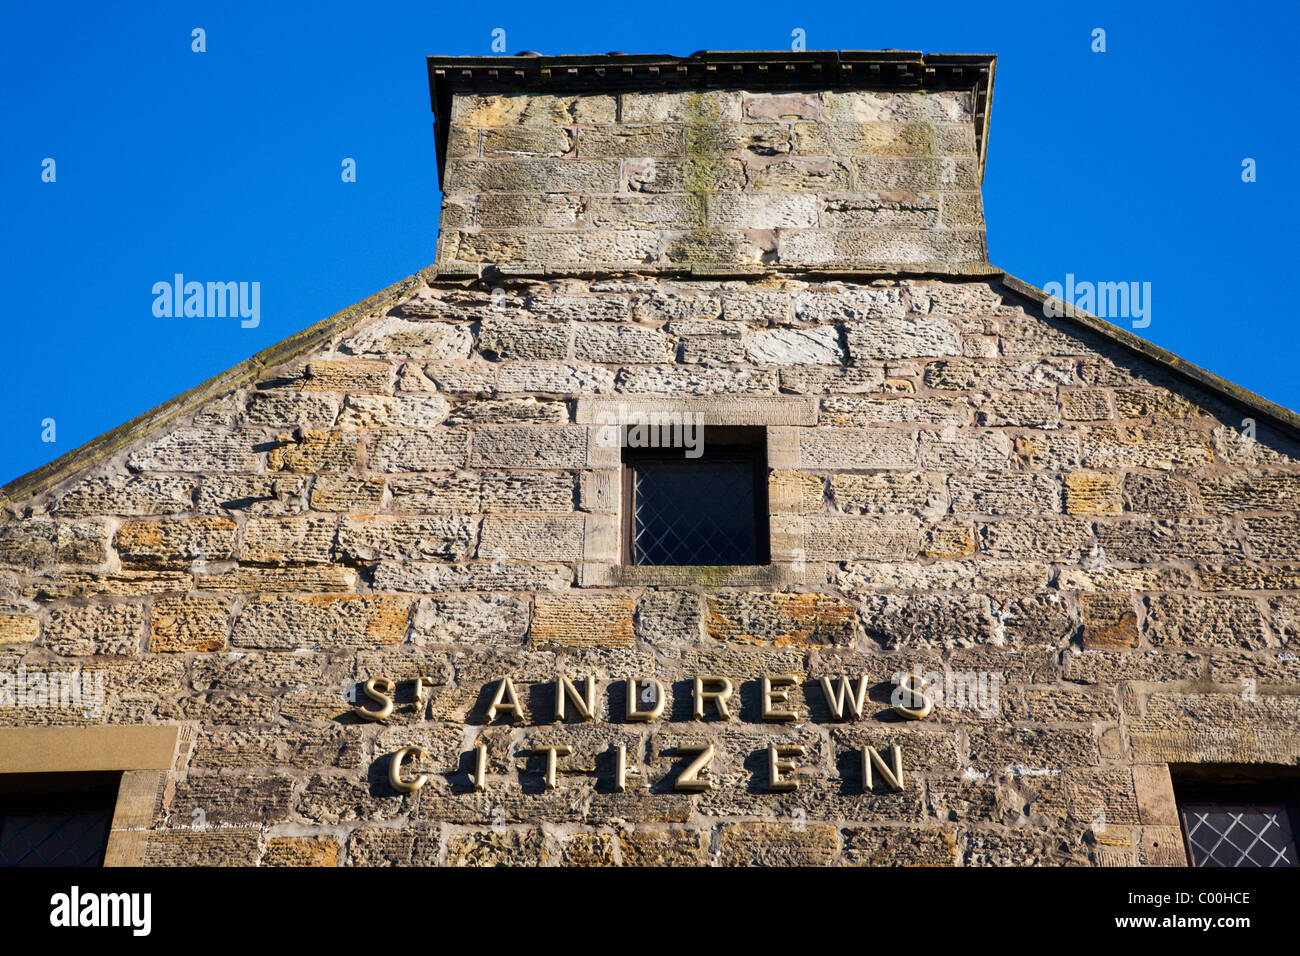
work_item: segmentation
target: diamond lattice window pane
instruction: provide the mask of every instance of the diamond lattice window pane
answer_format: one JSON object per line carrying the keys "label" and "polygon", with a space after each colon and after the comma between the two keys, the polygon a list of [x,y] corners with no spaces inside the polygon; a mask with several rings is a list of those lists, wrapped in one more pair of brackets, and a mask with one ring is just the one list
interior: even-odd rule
{"label": "diamond lattice window pane", "polygon": [[1296,841],[1285,804],[1260,803],[1187,803],[1181,808],[1193,865],[1200,867],[1270,867],[1298,865]]}
{"label": "diamond lattice window pane", "polygon": [[51,866],[94,867],[102,864],[111,817],[107,811],[67,811],[8,812],[0,822],[0,866]]}
{"label": "diamond lattice window pane", "polygon": [[755,521],[754,460],[650,460],[638,461],[633,467],[633,563],[639,565],[752,565],[758,563]]}

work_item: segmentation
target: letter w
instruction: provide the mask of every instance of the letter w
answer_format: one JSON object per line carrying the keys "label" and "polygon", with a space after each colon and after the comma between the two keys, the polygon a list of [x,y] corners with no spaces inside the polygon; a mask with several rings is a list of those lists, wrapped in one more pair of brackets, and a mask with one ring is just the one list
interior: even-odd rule
{"label": "letter w", "polygon": [[854,694],[850,680],[847,676],[842,675],[838,677],[839,685],[838,693],[834,690],[831,678],[826,676],[821,677],[821,685],[831,711],[836,720],[844,720],[846,711],[845,707],[848,703],[853,719],[861,719],[867,699],[867,679],[865,675],[859,679],[857,693]]}

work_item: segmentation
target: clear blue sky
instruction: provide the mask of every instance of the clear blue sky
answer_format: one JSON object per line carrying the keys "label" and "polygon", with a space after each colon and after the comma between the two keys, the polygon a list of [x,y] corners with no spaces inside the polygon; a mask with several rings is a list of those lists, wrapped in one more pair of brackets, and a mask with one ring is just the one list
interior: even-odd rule
{"label": "clear blue sky", "polygon": [[[1293,292],[1300,206],[1294,159],[1300,151],[1294,51],[1300,18],[1293,3],[1187,3],[1146,9],[1132,2],[1058,3],[700,3],[256,3],[11,4],[0,36],[3,138],[0,150],[0,216],[6,237],[0,272],[6,317],[0,433],[0,483],[30,470],[433,261],[439,202],[425,60],[427,54],[490,54],[493,28],[505,28],[508,53],[693,52],[700,49],[787,49],[794,29],[804,29],[809,49],[902,49],[999,55],[984,195],[992,262],[1037,285],[1065,278],[1150,281],[1152,323],[1138,334],[1290,408],[1300,408]],[[179,272],[196,279],[260,281],[261,325],[244,330],[236,319],[155,318],[151,287]],[[357,159],[357,183],[340,181],[342,158]],[[1240,181],[1245,157],[1258,161],[1258,182]],[[206,53],[190,51],[194,27],[206,30]],[[1092,30],[1106,29],[1106,53],[1092,53]],[[44,158],[56,160],[56,183],[40,181]],[[56,442],[41,442],[43,419],[56,420]]]}

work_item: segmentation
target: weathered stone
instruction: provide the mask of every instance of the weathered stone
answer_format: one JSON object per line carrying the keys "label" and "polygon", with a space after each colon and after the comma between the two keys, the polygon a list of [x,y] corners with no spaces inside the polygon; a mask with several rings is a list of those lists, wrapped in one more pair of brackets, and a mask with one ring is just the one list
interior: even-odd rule
{"label": "weathered stone", "polygon": [[285,867],[338,867],[339,846],[336,841],[326,838],[300,838],[280,837],[268,839],[265,850],[260,861],[260,866]]}
{"label": "weathered stone", "polygon": [[1065,511],[1073,515],[1116,515],[1122,512],[1122,506],[1119,475],[1104,473],[1072,472],[1064,475]]}
{"label": "weathered stone", "polygon": [[842,830],[844,862],[848,864],[862,866],[956,866],[960,856],[955,831],[946,828],[888,827],[858,827]]}
{"label": "weathered stone", "polygon": [[1194,595],[1153,595],[1147,599],[1147,638],[1153,646],[1235,647],[1245,649],[1262,649],[1272,643],[1266,635],[1264,614],[1253,598]]}
{"label": "weathered stone", "polygon": [[629,647],[633,644],[633,617],[634,603],[631,598],[621,596],[595,595],[576,597],[539,595],[536,599],[532,624],[529,634],[530,643],[536,646],[554,645],[569,646],[606,646]]}
{"label": "weathered stone", "polygon": [[59,498],[57,512],[61,515],[89,515],[102,514],[136,517],[175,514],[189,511],[193,504],[196,483],[193,478],[178,476],[112,476],[86,478]]}
{"label": "weathered stone", "polygon": [[390,396],[368,395],[349,395],[337,422],[341,428],[383,427],[404,428],[426,428],[438,425],[447,418],[450,405],[440,396],[408,395]]}
{"label": "weathered stone", "polygon": [[197,584],[201,589],[222,591],[319,592],[351,591],[356,585],[356,573],[352,569],[333,566],[239,567],[226,571],[197,575]]}
{"label": "weathered stone", "polygon": [[995,521],[981,526],[981,551],[995,557],[1010,558],[1037,558],[1060,561],[1076,561],[1091,552],[1094,542],[1091,525],[1073,518],[1035,518]]}
{"label": "weathered stone", "polygon": [[142,567],[184,567],[195,561],[225,560],[235,557],[236,524],[224,518],[205,517],[148,521],[129,521],[122,524],[114,539],[114,545],[124,565]]}
{"label": "weathered stone", "polygon": [[40,634],[40,618],[34,615],[0,613],[0,645],[10,645],[27,644],[35,642]]}
{"label": "weathered stone", "polygon": [[112,523],[107,518],[86,518],[71,522],[61,522],[57,528],[56,541],[57,561],[61,565],[103,566],[108,558],[108,546]]}
{"label": "weathered stone", "polygon": [[387,316],[365,327],[342,342],[339,347],[342,352],[355,355],[407,356],[415,358],[442,359],[463,359],[468,357],[472,343],[472,336],[467,327],[448,323],[413,322],[394,316]]}
{"label": "weathered stone", "polygon": [[354,359],[345,361],[325,360],[309,362],[305,367],[298,387],[305,390],[344,391],[352,393],[363,392],[391,392],[394,366],[384,361]]}
{"label": "weathered stone", "polygon": [[[1175,477],[1161,474],[1146,474],[1131,472],[1123,476],[1122,491],[1124,508],[1131,512],[1161,516],[1173,516],[1184,515],[1195,510],[1194,497],[1189,487]],[[1207,511],[1226,513],[1212,506],[1207,501]]]}
{"label": "weathered stone", "polygon": [[134,471],[159,472],[254,472],[259,470],[259,456],[254,447],[264,439],[261,432],[199,428],[180,428],[138,450],[131,452],[126,459],[127,467]]}
{"label": "weathered stone", "polygon": [[544,865],[547,859],[541,832],[537,829],[511,830],[504,829],[452,835],[448,841],[446,866],[525,866],[534,867]]}
{"label": "weathered stone", "polygon": [[532,392],[552,394],[597,394],[615,391],[615,371],[592,365],[565,365],[546,363],[511,362],[501,369],[498,386],[501,392]]}
{"label": "weathered stone", "polygon": [[1081,640],[1083,649],[1137,647],[1139,635],[1136,610],[1130,595],[1099,592],[1084,592],[1079,595],[1079,601],[1083,628]]}
{"label": "weathered stone", "polygon": [[799,437],[799,453],[800,467],[806,469],[863,469],[915,467],[918,459],[916,440],[912,432],[905,431],[859,428],[828,428],[801,430]]}
{"label": "weathered stone", "polygon": [[574,356],[580,361],[606,364],[639,363],[662,363],[670,358],[669,342],[662,332],[637,326],[621,325],[584,324],[577,327],[574,339]]}
{"label": "weathered stone", "polygon": [[838,851],[836,830],[833,826],[819,825],[797,826],[787,824],[752,822],[723,824],[721,832],[721,864],[731,866],[825,866],[833,861]]}
{"label": "weathered stone", "polygon": [[1084,464],[1093,468],[1133,466],[1163,469],[1190,468],[1211,463],[1213,459],[1213,447],[1209,433],[1193,431],[1181,426],[1153,424],[1120,426],[1094,425],[1084,432],[1082,448]]}
{"label": "weathered stone", "polygon": [[996,624],[988,598],[981,594],[955,594],[909,595],[905,598],[889,595],[872,595],[863,600],[861,613],[862,623],[867,635],[889,649],[934,647],[943,648],[980,646],[994,642]]}
{"label": "weathered stone", "polygon": [[252,393],[243,420],[252,425],[266,425],[284,427],[296,425],[305,427],[328,428],[334,425],[339,409],[339,398],[335,394],[307,392],[282,389],[272,389]]}
{"label": "weathered stone", "polygon": [[292,514],[306,509],[302,499],[310,480],[307,476],[293,475],[232,475],[228,476],[204,476],[200,481],[195,511],[200,514],[219,514],[237,512],[252,514]]}
{"label": "weathered stone", "polygon": [[495,425],[481,427],[475,430],[470,464],[475,467],[556,468],[583,468],[587,462],[588,433],[586,428],[581,426],[527,425]]}
{"label": "weathered stone", "polygon": [[1049,394],[1021,393],[1002,393],[980,397],[974,404],[975,423],[984,426],[1008,426],[1053,427],[1060,423],[1060,412],[1055,397]]}
{"label": "weathered stone", "polygon": [[569,349],[570,329],[567,323],[553,323],[511,319],[489,319],[484,321],[479,336],[479,350],[488,358],[494,360],[522,359],[529,360],[556,360],[566,358]]}
{"label": "weathered stone", "polygon": [[855,607],[843,600],[824,594],[775,594],[719,593],[709,597],[707,603],[706,631],[714,640],[781,647],[851,643],[855,633]]}
{"label": "weathered stone", "polygon": [[1043,475],[1000,472],[1002,473],[952,475],[948,483],[952,501],[952,511],[957,514],[1000,515],[1017,515],[1034,516],[1054,513],[1060,510],[1060,490],[1055,480]]}
{"label": "weathered stone", "polygon": [[454,567],[443,564],[395,563],[382,562],[374,571],[376,588],[391,591],[511,591],[564,590],[571,586],[574,571],[562,565],[523,566],[500,563],[486,563]]}
{"label": "weathered stone", "polygon": [[919,528],[915,518],[888,516],[774,516],[771,520],[773,540],[781,544],[782,550],[804,559],[838,561],[863,559],[884,560],[902,560],[916,557],[919,551]]}
{"label": "weathered stone", "polygon": [[527,603],[519,599],[494,595],[460,594],[448,594],[421,599],[417,604],[412,624],[413,642],[419,644],[491,644],[514,645],[522,643],[529,627],[529,609]]}
{"label": "weathered stone", "polygon": [[478,530],[478,519],[459,516],[397,517],[376,515],[344,517],[338,529],[337,550],[341,558],[362,561],[373,561],[387,559],[428,560],[434,559],[451,560],[466,556],[474,547]]}
{"label": "weathered stone", "polygon": [[698,866],[704,865],[705,857],[700,844],[700,835],[694,831],[671,831],[651,830],[620,833],[619,841],[623,866],[642,866],[665,867]]}
{"label": "weathered stone", "polygon": [[300,430],[291,435],[279,436],[275,446],[267,453],[267,467],[268,471],[313,472],[348,472],[357,466],[358,433],[351,431]]}
{"label": "weathered stone", "polygon": [[845,357],[838,328],[831,325],[808,329],[789,329],[754,332],[746,341],[746,351],[750,361],[759,364],[798,365],[841,365]]}
{"label": "weathered stone", "polygon": [[312,510],[330,512],[372,512],[380,509],[386,484],[382,478],[371,479],[348,475],[321,474],[312,481],[310,500]]}
{"label": "weathered stone", "polygon": [[616,379],[617,391],[633,393],[701,395],[714,394],[735,394],[776,393],[779,379],[773,370],[723,367],[646,365],[620,369]]}
{"label": "weathered stone", "polygon": [[394,429],[383,429],[374,438],[369,451],[369,462],[373,469],[386,472],[419,471],[436,471],[463,468],[468,463],[469,433],[463,429],[437,428],[429,430],[409,431]]}
{"label": "weathered stone", "polygon": [[251,518],[245,523],[242,540],[238,555],[240,561],[252,564],[271,564],[275,565],[325,563],[330,560],[335,537],[336,519],[332,517],[306,516],[295,516],[283,518]]}
{"label": "weathered stone", "polygon": [[203,598],[164,598],[155,599],[151,614],[149,650],[154,653],[183,652],[211,652],[224,648],[229,627],[229,609],[227,603],[219,599]]}
{"label": "weathered stone", "polygon": [[1193,519],[1183,520],[1157,520],[1135,519],[1109,522],[1098,522],[1096,530],[1098,544],[1110,559],[1128,562],[1146,562],[1176,560],[1201,560],[1241,554],[1241,542],[1219,522]]}
{"label": "weathered stone", "polygon": [[898,422],[919,422],[944,425],[969,425],[972,420],[970,405],[964,401],[930,398],[887,398],[829,397],[822,400],[822,408],[818,423],[828,425],[863,425]]}
{"label": "weathered stone", "polygon": [[996,431],[969,431],[949,429],[942,432],[921,431],[919,438],[920,461],[923,467],[930,470],[985,471],[1009,467],[1011,454],[1010,443],[1004,433]]}
{"label": "weathered stone", "polygon": [[635,619],[636,636],[643,642],[659,646],[667,646],[698,643],[703,633],[703,610],[700,596],[694,592],[682,590],[649,591],[637,603]]}
{"label": "weathered stone", "polygon": [[854,363],[877,361],[887,359],[953,355],[960,354],[960,345],[955,331],[949,322],[939,317],[901,320],[883,319],[849,325],[846,330],[849,355]]}
{"label": "weathered stone", "polygon": [[235,618],[230,640],[231,646],[273,649],[305,649],[325,647],[348,647],[398,643],[405,638],[412,599],[397,596],[321,595],[317,596],[281,596],[259,597],[249,602]]}
{"label": "weathered stone", "polygon": [[556,423],[569,421],[568,405],[563,402],[540,401],[530,397],[508,399],[473,401],[457,405],[447,417],[447,424],[455,425],[466,424],[524,423]]}
{"label": "weathered stone", "polygon": [[1062,413],[1062,417],[1071,421],[1088,421],[1105,420],[1112,417],[1110,398],[1106,390],[1091,388],[1077,388],[1073,389],[1062,389],[1060,393]]}
{"label": "weathered stone", "polygon": [[1011,364],[960,359],[927,363],[924,373],[924,383],[931,388],[947,390],[967,390],[981,388],[1008,390],[1028,390],[1046,388],[1071,382],[1073,378],[1073,364],[1067,361],[1054,359],[1043,359]]}
{"label": "weathered stone", "polygon": [[44,645],[55,653],[64,656],[87,656],[101,654],[120,656],[136,655],[140,652],[144,615],[141,606],[124,604],[105,604],[52,610],[44,632]]}

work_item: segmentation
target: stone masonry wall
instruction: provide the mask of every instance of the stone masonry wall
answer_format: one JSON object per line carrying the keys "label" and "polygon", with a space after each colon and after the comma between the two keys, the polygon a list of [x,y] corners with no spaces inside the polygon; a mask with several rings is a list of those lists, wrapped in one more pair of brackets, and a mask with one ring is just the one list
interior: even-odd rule
{"label": "stone masonry wall", "polygon": [[613,264],[624,268],[708,263],[804,265],[891,263],[966,263],[987,261],[971,94],[951,92],[836,92],[776,93],[719,90],[671,93],[458,95],[452,100],[438,259],[440,266],[507,262],[518,265]]}
{"label": "stone masonry wall", "polygon": [[[1300,701],[1300,451],[1261,420],[1249,440],[1238,412],[1063,320],[1046,320],[997,281],[661,281],[614,276],[593,280],[503,281],[504,297],[475,282],[434,281],[394,308],[366,318],[327,347],[223,397],[71,481],[8,509],[0,526],[0,671],[103,673],[105,709],[0,706],[4,725],[182,723],[184,746],[156,803],[144,863],[378,864],[1181,863],[1183,854],[1169,789],[1168,763],[1210,761],[1300,762]],[[610,511],[589,426],[575,422],[579,398],[806,397],[816,422],[782,431],[784,465],[770,474],[773,528],[798,537],[804,553],[763,584],[736,587],[710,569],[663,584],[582,587],[582,565],[595,554],[589,530]],[[922,722],[900,722],[889,709],[890,675],[914,667],[1000,675],[1000,693],[990,714],[946,706]],[[432,681],[419,703],[406,682],[386,723],[359,721],[345,695],[358,680],[423,676]],[[689,699],[695,674],[731,676],[741,702],[732,720],[693,720]],[[596,679],[597,721],[551,720],[556,671]],[[862,721],[835,721],[817,682],[839,674],[868,676],[871,700]],[[664,717],[644,724],[623,720],[623,679],[657,676],[672,697]],[[906,787],[863,793],[858,748],[902,746]],[[798,722],[765,725],[755,714],[762,675],[795,674]],[[387,786],[389,755],[408,743],[425,747],[426,787],[404,797]],[[674,792],[686,744],[714,742],[709,792]],[[766,747],[800,744],[795,792],[768,792]],[[496,682],[511,675],[527,718],[486,720]],[[635,770],[626,793],[613,792],[611,748],[622,743]],[[508,127],[574,149],[566,125]],[[570,745],[549,791],[539,746]],[[475,743],[487,743],[486,788],[475,793],[469,779]],[[669,194],[628,195],[653,205]]]}

